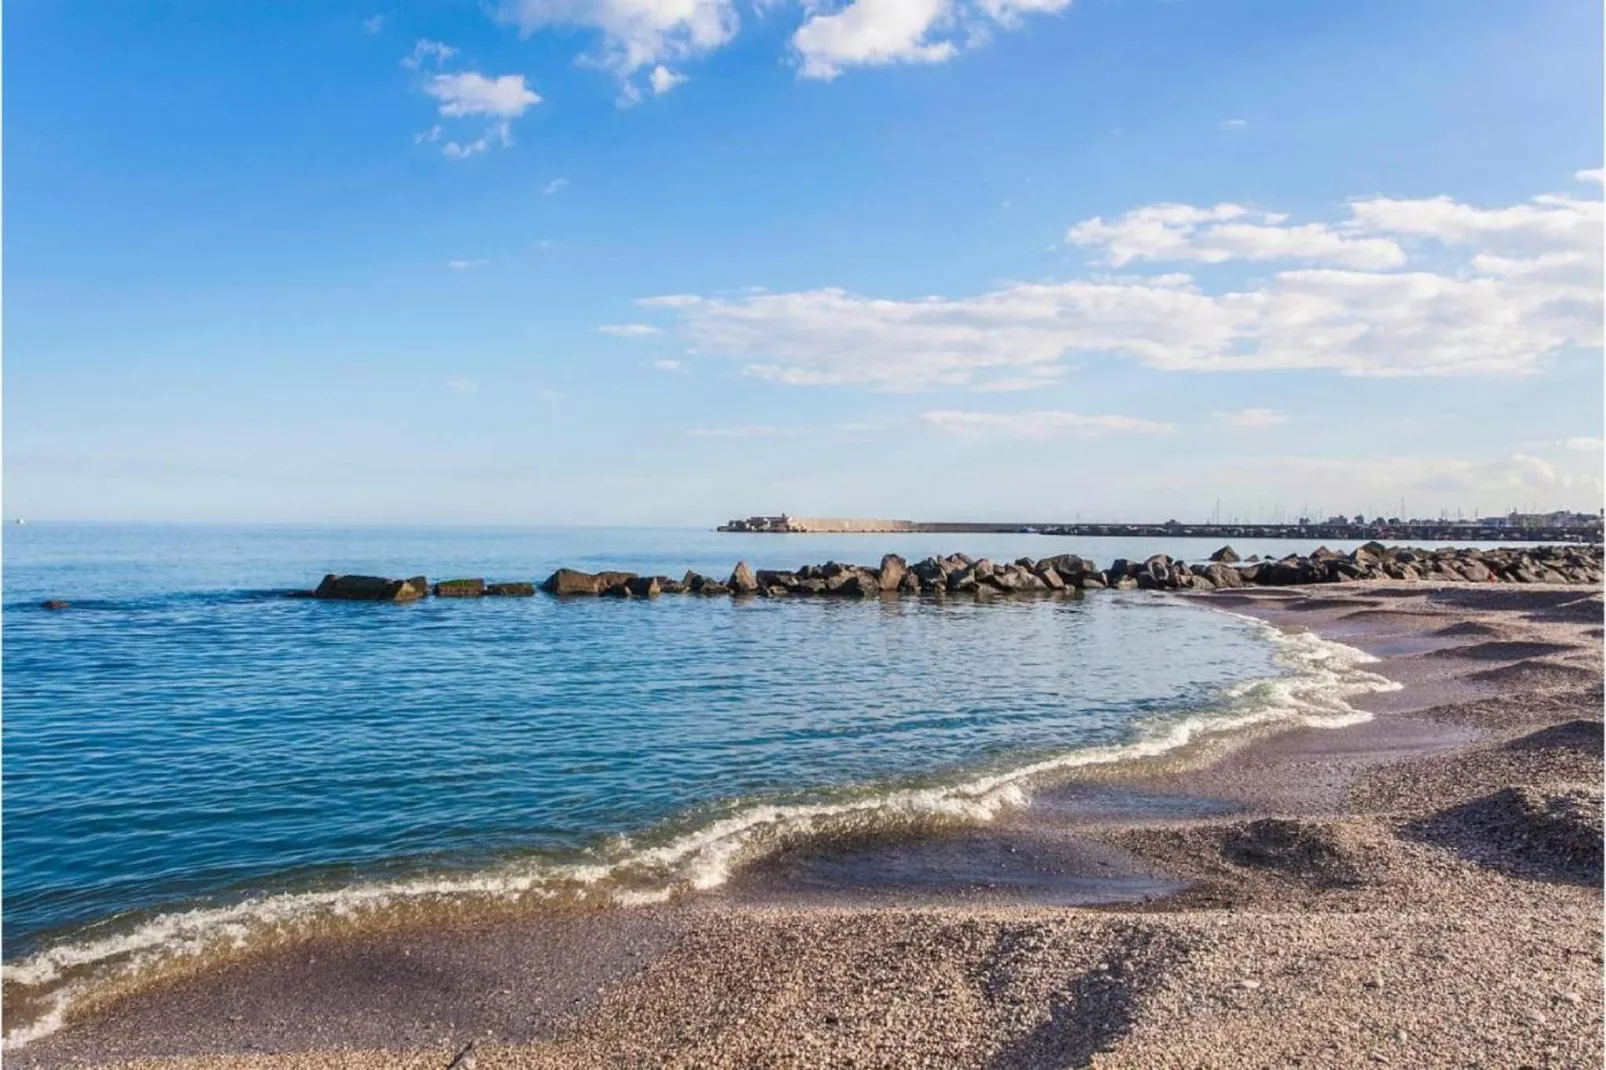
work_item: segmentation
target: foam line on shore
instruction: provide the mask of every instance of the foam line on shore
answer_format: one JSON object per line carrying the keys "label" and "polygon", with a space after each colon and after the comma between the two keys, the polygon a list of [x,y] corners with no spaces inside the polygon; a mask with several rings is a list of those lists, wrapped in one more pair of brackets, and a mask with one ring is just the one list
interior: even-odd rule
{"label": "foam line on shore", "polygon": [[231,905],[162,914],[119,934],[55,945],[0,970],[6,988],[40,1001],[40,1013],[5,1034],[4,1048],[19,1048],[62,1027],[75,1003],[96,991],[202,960],[210,954],[236,952],[409,904],[599,899],[626,907],[664,901],[680,893],[718,887],[743,863],[779,846],[819,836],[904,827],[986,823],[1004,809],[1029,804],[1032,785],[1079,768],[1158,757],[1210,736],[1277,724],[1337,728],[1371,718],[1348,701],[1361,694],[1398,689],[1400,685],[1361,667],[1379,660],[1359,650],[1309,633],[1285,633],[1256,618],[1228,613],[1255,628],[1277,647],[1274,659],[1286,673],[1229,685],[1211,710],[1150,718],[1132,743],[1084,748],[952,783],[857,793],[818,803],[752,805],[656,844],[651,834],[614,843],[593,863],[524,862],[507,864],[477,873],[358,885],[340,889],[267,895]]}

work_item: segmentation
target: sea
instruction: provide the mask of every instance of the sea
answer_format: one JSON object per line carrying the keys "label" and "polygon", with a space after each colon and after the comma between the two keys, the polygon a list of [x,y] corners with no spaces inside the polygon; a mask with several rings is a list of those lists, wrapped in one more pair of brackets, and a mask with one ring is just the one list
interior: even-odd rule
{"label": "sea", "polygon": [[[1340,726],[1364,718],[1349,699],[1388,686],[1353,648],[1279,630],[1192,598],[1133,591],[1023,599],[770,600],[665,596],[651,600],[496,598],[390,605],[286,599],[330,572],[538,582],[557,567],[726,576],[739,559],[759,568],[962,552],[1004,561],[1073,551],[1100,563],[1158,553],[1203,560],[1215,545],[1017,534],[750,535],[681,529],[322,527],[33,523],[5,528],[3,546],[3,936],[6,1045],[15,1047],[60,1027],[81,997],[203,957],[383,917],[387,911],[584,902],[629,908],[715,888],[765,852],[817,836],[987,822],[1005,808],[1029,805],[1034,788],[1088,766],[1165,753],[1209,734],[1278,722]],[[1310,552],[1312,543],[1244,542],[1240,555]]]}

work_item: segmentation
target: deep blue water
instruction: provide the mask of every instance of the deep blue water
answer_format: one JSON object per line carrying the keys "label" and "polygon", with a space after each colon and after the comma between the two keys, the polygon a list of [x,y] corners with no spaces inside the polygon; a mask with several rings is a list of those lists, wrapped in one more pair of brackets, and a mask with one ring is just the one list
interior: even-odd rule
{"label": "deep blue water", "polygon": [[[1210,549],[1027,536],[742,536],[693,531],[229,528],[33,524],[4,532],[4,931],[9,960],[123,914],[230,901],[242,895],[473,867],[522,856],[583,860],[624,834],[651,841],[658,827],[690,828],[754,802],[805,803],[879,785],[930,783],[1097,743],[1131,739],[1146,719],[1207,707],[1230,680],[1276,672],[1266,639],[1245,622],[1159,597],[1105,593],[1078,601],[745,601],[668,596],[654,601],[521,599],[437,600],[402,606],[286,600],[272,592],[314,584],[325,571],[539,580],[559,565],[677,574],[689,567],[724,576],[739,556],[759,567],[961,550],[1002,559],[1075,550],[1101,561],[1166,549],[1199,557]],[[37,607],[46,596],[73,602],[61,613]],[[1291,548],[1241,545],[1243,554]]]}

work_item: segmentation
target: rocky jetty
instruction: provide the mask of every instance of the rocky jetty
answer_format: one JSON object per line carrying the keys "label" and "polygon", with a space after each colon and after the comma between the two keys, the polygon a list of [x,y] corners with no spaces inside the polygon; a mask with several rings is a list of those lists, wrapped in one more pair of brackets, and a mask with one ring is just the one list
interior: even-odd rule
{"label": "rocky jetty", "polygon": [[765,597],[820,596],[861,597],[901,594],[1039,595],[1104,588],[1207,591],[1255,586],[1285,586],[1377,580],[1433,582],[1599,584],[1603,578],[1601,547],[1574,545],[1494,549],[1418,549],[1369,543],[1345,554],[1321,548],[1307,556],[1293,555],[1278,560],[1241,559],[1229,546],[1216,551],[1207,562],[1191,564],[1159,553],[1142,561],[1118,559],[1105,568],[1073,553],[1001,563],[960,554],[927,558],[912,565],[896,555],[885,555],[877,567],[828,562],[789,570],[755,569],[740,561],[724,583],[689,571],[679,583],[663,577],[640,577],[627,573],[588,574],[560,568],[541,587],[559,595],[611,595],[615,597],[652,597],[661,593],[732,594]]}
{"label": "rocky jetty", "polygon": [[[1000,563],[959,553],[910,563],[896,555],[885,555],[876,567],[829,562],[789,570],[755,569],[740,561],[724,581],[688,570],[681,579],[616,571],[590,573],[560,567],[538,589],[559,597],[651,598],[676,594],[769,597],[815,596],[860,598],[905,595],[949,596],[1047,595],[1111,588],[1201,592],[1255,586],[1292,586],[1374,580],[1437,583],[1600,584],[1604,572],[1600,545],[1562,545],[1499,549],[1389,547],[1373,542],[1346,553],[1320,548],[1308,555],[1292,555],[1279,559],[1240,558],[1230,547],[1222,547],[1203,562],[1191,563],[1159,553],[1141,561],[1117,559],[1106,568],[1072,553]],[[529,597],[537,590],[533,583],[456,579],[430,585],[423,576],[409,579],[330,575],[315,590],[291,592],[291,596],[325,599],[404,602],[426,597]],[[46,608],[63,608],[66,603],[46,602]]]}

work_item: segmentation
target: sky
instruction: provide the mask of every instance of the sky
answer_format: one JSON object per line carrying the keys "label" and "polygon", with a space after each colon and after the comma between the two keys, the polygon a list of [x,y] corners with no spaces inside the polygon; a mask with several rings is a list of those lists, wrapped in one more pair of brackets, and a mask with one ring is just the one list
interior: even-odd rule
{"label": "sky", "polygon": [[694,525],[755,513],[1003,521],[1268,519],[1331,514],[1479,515],[1602,505],[1602,11],[1594,0],[1359,0],[1343,4],[1257,0],[442,0],[297,4],[11,0],[4,10],[3,179],[4,515],[37,519],[338,523]]}

